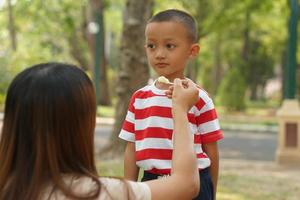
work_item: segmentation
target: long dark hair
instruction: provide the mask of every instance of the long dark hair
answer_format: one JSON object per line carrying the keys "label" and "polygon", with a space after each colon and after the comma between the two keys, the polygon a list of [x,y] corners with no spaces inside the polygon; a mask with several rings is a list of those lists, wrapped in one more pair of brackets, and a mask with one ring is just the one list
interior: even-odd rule
{"label": "long dark hair", "polygon": [[[49,182],[53,184],[53,188],[61,190],[68,197],[78,199],[88,199],[97,197],[100,194],[101,186],[96,170],[94,156],[94,135],[96,108],[95,95],[93,84],[85,73],[80,69],[73,65],[58,63],[44,63],[26,69],[16,76],[9,87],[7,95],[0,145],[0,200],[16,200],[20,199],[27,200],[39,199],[45,186]],[[83,176],[91,177],[98,187],[87,194],[78,196],[63,180],[63,174],[71,174],[79,177]]]}

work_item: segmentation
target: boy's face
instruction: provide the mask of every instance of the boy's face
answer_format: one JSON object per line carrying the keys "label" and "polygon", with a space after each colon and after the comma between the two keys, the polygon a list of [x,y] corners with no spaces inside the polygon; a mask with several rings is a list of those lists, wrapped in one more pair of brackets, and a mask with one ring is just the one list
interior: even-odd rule
{"label": "boy's face", "polygon": [[146,39],[146,43],[145,47],[148,60],[149,63],[159,76],[164,76],[172,81],[176,78],[184,78],[184,69],[189,59],[194,57],[198,55],[199,48],[198,44],[192,43],[188,37],[187,29],[181,23],[175,22],[151,22],[146,26],[145,35]]}

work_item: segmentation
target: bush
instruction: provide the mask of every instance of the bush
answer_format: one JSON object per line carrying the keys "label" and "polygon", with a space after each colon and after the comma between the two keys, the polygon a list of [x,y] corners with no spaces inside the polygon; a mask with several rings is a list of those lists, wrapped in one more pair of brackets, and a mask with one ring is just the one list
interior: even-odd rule
{"label": "bush", "polygon": [[0,94],[0,112],[3,112],[4,108],[5,99],[5,95],[4,94]]}
{"label": "bush", "polygon": [[14,75],[3,59],[0,58],[0,91],[0,112],[3,108],[4,102],[5,101],[5,97],[7,90],[8,87]]}
{"label": "bush", "polygon": [[241,111],[246,109],[245,99],[246,85],[245,80],[242,74],[238,68],[234,67],[229,70],[226,75],[223,79],[220,86],[218,93],[217,101],[220,105],[224,106],[226,110],[231,111]]}

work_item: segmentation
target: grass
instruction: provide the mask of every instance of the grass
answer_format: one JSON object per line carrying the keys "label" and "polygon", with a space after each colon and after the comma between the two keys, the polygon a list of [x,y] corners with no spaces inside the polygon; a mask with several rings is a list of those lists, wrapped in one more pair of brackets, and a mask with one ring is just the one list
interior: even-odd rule
{"label": "grass", "polygon": [[297,200],[300,196],[300,170],[296,168],[291,168],[279,166],[272,162],[263,162],[239,160],[228,160],[224,159],[220,161],[221,165],[220,174],[218,196],[218,200],[251,200],[255,199],[260,200]]}
{"label": "grass", "polygon": [[[254,161],[243,161],[221,160],[221,165],[217,199],[220,200],[292,200],[299,200],[300,194],[300,170],[298,169],[292,171],[288,169],[278,167],[273,163],[261,164]],[[107,161],[99,162],[98,167],[99,171],[102,176],[112,176],[123,177],[123,164],[121,160],[114,160],[112,161]]]}
{"label": "grass", "polygon": [[115,112],[115,108],[112,106],[98,106],[97,109],[97,116],[100,117],[114,117]]}
{"label": "grass", "polygon": [[[101,175],[101,176],[118,177],[123,177],[124,173],[123,162],[124,161],[120,159],[118,160],[110,160],[102,161],[97,163],[97,167],[98,171]],[[139,180],[141,179],[142,173],[140,173],[139,176]]]}
{"label": "grass", "polygon": [[97,167],[98,171],[101,175],[102,176],[109,176],[118,177],[122,177],[124,174],[123,164],[121,160],[110,160],[108,161],[100,161],[97,163]]}
{"label": "grass", "polygon": [[234,199],[241,200],[250,200],[254,199],[271,200],[291,199],[295,199],[295,195],[290,190],[290,188],[284,187],[285,181],[281,180],[277,180],[272,177],[255,177],[252,175],[240,175],[226,172],[221,175],[220,181],[219,192],[218,194],[219,200],[230,200]]}

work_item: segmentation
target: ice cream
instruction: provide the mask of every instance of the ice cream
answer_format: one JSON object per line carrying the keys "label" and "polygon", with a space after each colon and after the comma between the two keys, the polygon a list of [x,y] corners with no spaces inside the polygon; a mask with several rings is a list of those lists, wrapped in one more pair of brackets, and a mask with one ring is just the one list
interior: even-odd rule
{"label": "ice cream", "polygon": [[162,83],[169,84],[174,84],[170,82],[166,77],[162,76],[161,76],[159,77],[158,77],[157,81]]}

